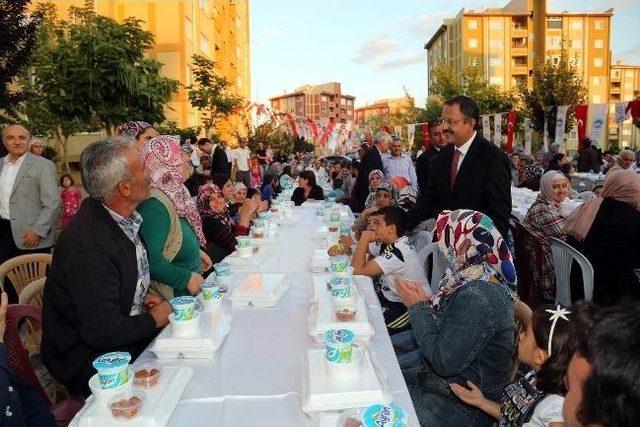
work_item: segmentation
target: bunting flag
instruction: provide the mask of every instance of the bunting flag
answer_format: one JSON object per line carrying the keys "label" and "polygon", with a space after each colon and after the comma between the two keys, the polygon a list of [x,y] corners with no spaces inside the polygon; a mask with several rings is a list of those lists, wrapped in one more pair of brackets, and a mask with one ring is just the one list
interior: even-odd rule
{"label": "bunting flag", "polygon": [[381,125],[381,130],[387,133],[390,133],[389,130],[388,126],[386,125]]}
{"label": "bunting flag", "polygon": [[429,124],[428,123],[424,123],[422,124],[423,144],[423,148],[425,151],[431,148],[431,140],[429,128]]}
{"label": "bunting flag", "polygon": [[318,127],[316,122],[312,119],[308,117],[304,119],[304,122],[308,125],[311,135],[314,140],[318,138]]}
{"label": "bunting flag", "polygon": [[578,140],[578,144],[579,148],[582,148],[582,141],[586,138],[587,130],[588,106],[589,105],[584,104],[580,105],[575,105],[575,116],[577,124]]}
{"label": "bunting flag", "polygon": [[517,113],[514,109],[507,114],[507,140],[506,149],[507,153],[513,153],[513,142],[514,136],[517,117]]}
{"label": "bunting flag", "polygon": [[338,145],[340,132],[342,127],[342,123],[338,123],[332,122],[333,123],[329,125],[332,127],[327,144],[327,148],[331,151],[335,151]]}
{"label": "bunting flag", "polygon": [[400,125],[395,125],[394,128],[394,134],[399,137],[402,137],[402,126]]}
{"label": "bunting flag", "polygon": [[415,131],[416,125],[414,124],[408,124],[407,127],[407,137],[409,144],[410,147],[414,146],[413,145],[414,140],[415,136]]}
{"label": "bunting flag", "polygon": [[533,130],[531,126],[531,122],[529,118],[525,118],[524,123],[524,149],[526,154],[530,155],[531,153],[532,140]]}
{"label": "bunting flag", "polygon": [[606,117],[608,106],[607,104],[591,104],[589,108],[591,113],[590,128],[590,139],[595,143],[600,140],[605,124]]}
{"label": "bunting flag", "polygon": [[629,118],[630,116],[629,112],[627,109],[629,102],[619,102],[615,104],[615,121],[618,122],[622,122]]}
{"label": "bunting flag", "polygon": [[544,113],[543,132],[543,151],[547,152],[548,148],[548,126],[547,113],[547,109],[544,109]]}
{"label": "bunting flag", "polygon": [[640,100],[637,99],[629,102],[625,110],[625,112],[629,112],[631,116],[634,123],[638,121],[640,118]]}
{"label": "bunting flag", "polygon": [[489,115],[482,115],[481,118],[482,121],[483,137],[488,140],[491,140],[491,130],[490,126]]}
{"label": "bunting flag", "polygon": [[501,147],[500,146],[502,142],[502,113],[496,113],[492,116],[494,116],[494,144],[499,147]]}
{"label": "bunting flag", "polygon": [[331,134],[332,134],[333,128],[335,124],[334,122],[329,120],[330,119],[324,119],[329,122],[327,122],[324,130],[321,137],[320,138],[319,144],[322,148],[323,147],[325,146]]}
{"label": "bunting flag", "polygon": [[286,113],[286,117],[289,123],[291,131],[291,133],[294,137],[298,137],[298,133],[296,123],[294,119],[291,115],[291,114]]}
{"label": "bunting flag", "polygon": [[559,152],[564,153],[564,139],[566,124],[566,117],[569,106],[557,106],[556,122],[554,142],[560,144]]}

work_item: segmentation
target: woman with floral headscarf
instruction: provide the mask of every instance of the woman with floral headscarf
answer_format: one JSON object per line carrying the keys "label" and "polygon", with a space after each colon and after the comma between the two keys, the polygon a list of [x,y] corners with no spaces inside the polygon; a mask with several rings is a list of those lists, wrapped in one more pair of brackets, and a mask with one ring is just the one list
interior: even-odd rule
{"label": "woman with floral headscarf", "polygon": [[421,284],[398,280],[396,286],[398,294],[407,307],[414,337],[422,357],[419,365],[403,371],[421,425],[492,426],[493,420],[481,410],[466,405],[457,399],[451,390],[450,383],[466,384],[467,380],[479,385],[485,395],[498,400],[509,377],[512,366],[515,335],[514,304],[516,273],[507,244],[488,216],[472,210],[442,211],[436,222],[436,238],[439,249],[450,265],[435,294],[429,296]]}
{"label": "woman with floral headscarf", "polygon": [[236,236],[243,236],[249,234],[250,221],[254,214],[257,207],[253,200],[247,199],[239,206],[238,211],[239,218],[237,224],[233,224],[228,210],[226,201],[220,189],[216,184],[208,183],[200,187],[197,198],[197,207],[200,214],[201,214],[204,234],[207,242],[206,248],[209,255],[214,263],[219,262],[235,250],[236,242]]}
{"label": "woman with floral headscarf", "polygon": [[202,229],[202,222],[194,202],[184,184],[183,163],[178,139],[167,134],[150,139],[139,153],[146,168],[150,171],[151,189],[150,197],[136,208],[144,220],[139,232],[146,244],[151,278],[154,282],[152,288],[168,298],[175,295],[197,294],[203,281],[202,272],[211,268],[211,259],[199,248],[207,245]]}
{"label": "woman with floral headscarf", "polygon": [[536,199],[529,209],[524,220],[524,225],[541,240],[544,254],[540,271],[534,271],[536,285],[541,289],[543,298],[549,302],[555,301],[555,275],[552,255],[548,241],[548,237],[564,238],[563,227],[566,217],[562,209],[562,203],[568,196],[568,181],[563,173],[556,171],[549,171],[544,174],[540,181],[540,191]]}
{"label": "woman with floral headscarf", "polygon": [[360,234],[367,226],[370,215],[382,208],[389,206],[399,206],[398,193],[394,185],[388,182],[381,182],[376,188],[374,202],[369,207],[364,209],[354,223],[353,228],[356,234],[356,237],[359,239]]}
{"label": "woman with floral headscarf", "polygon": [[150,139],[159,136],[159,134],[152,125],[143,121],[132,121],[122,124],[119,135],[135,139],[134,147],[139,153]]}
{"label": "woman with floral headscarf", "polygon": [[379,169],[375,169],[370,172],[368,177],[369,185],[369,194],[366,199],[364,207],[365,209],[369,208],[374,205],[376,197],[376,191],[379,185],[384,181],[385,177],[383,172]]}

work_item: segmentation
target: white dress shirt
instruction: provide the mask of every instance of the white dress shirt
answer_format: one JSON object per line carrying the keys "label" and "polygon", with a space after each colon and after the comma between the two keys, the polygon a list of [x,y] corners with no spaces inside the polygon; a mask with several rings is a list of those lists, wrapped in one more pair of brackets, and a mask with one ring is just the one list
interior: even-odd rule
{"label": "white dress shirt", "polygon": [[472,143],[476,136],[476,132],[474,130],[474,132],[470,139],[461,146],[453,149],[460,151],[460,154],[458,160],[457,170],[459,173],[459,170],[466,155]]}
{"label": "white dress shirt", "polygon": [[25,157],[24,154],[14,162],[10,164],[7,160],[8,156],[4,158],[4,162],[2,170],[0,174],[0,217],[6,220],[10,220],[10,199],[17,174]]}

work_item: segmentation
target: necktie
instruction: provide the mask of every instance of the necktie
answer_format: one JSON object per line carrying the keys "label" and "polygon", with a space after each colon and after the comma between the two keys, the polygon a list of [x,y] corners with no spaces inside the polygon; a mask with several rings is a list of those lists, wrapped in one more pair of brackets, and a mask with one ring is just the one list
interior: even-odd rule
{"label": "necktie", "polygon": [[450,188],[452,189],[455,183],[456,176],[458,171],[458,163],[461,152],[457,149],[455,149],[454,152],[451,165],[450,174]]}

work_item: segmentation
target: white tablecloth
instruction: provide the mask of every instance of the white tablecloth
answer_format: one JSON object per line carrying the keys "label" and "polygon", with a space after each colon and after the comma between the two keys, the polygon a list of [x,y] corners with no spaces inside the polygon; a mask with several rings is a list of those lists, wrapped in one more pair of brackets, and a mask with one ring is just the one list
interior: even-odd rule
{"label": "white tablecloth", "polygon": [[[196,372],[171,417],[170,426],[250,426],[299,427],[316,425],[317,419],[312,419],[302,412],[301,396],[304,355],[309,348],[319,348],[308,333],[309,291],[312,274],[308,271],[313,250],[320,246],[320,240],[314,240],[311,235],[321,225],[313,207],[299,207],[295,209],[299,220],[291,227],[282,229],[275,244],[266,248],[268,252],[259,272],[284,272],[291,278],[291,287],[274,309],[230,308],[233,318],[230,332],[214,359],[201,361],[189,360],[162,361],[165,365],[186,364]],[[369,345],[388,376],[387,383],[396,403],[405,409],[414,426],[418,425],[415,413],[386,330],[378,301],[369,278],[357,276],[357,284],[365,298],[376,333]],[[250,273],[234,273],[231,283],[232,290]],[[156,359],[147,349],[138,360]]]}

